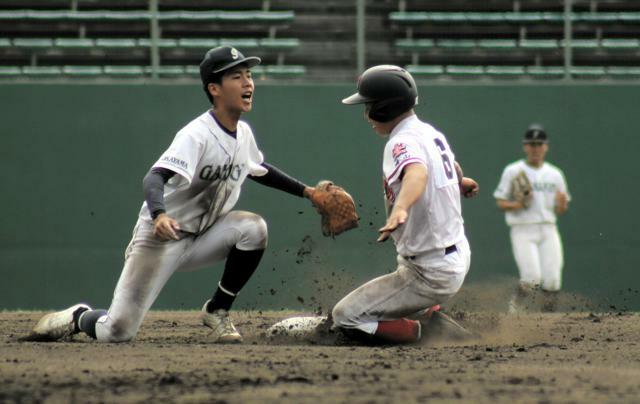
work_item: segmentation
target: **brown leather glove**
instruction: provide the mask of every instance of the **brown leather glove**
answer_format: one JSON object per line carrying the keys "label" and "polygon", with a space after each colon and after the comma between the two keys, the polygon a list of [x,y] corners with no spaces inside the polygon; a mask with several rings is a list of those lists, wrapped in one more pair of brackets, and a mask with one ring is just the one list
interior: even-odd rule
{"label": "brown leather glove", "polygon": [[515,201],[521,202],[524,208],[529,207],[533,196],[533,191],[532,186],[527,176],[524,171],[520,171],[513,179],[511,185],[511,189],[512,199]]}
{"label": "brown leather glove", "polygon": [[346,192],[343,188],[334,184],[330,181],[324,180],[318,183],[309,195],[311,202],[321,216],[322,231],[323,235],[332,237],[350,229],[357,227],[359,218],[356,212],[355,203],[350,194]]}

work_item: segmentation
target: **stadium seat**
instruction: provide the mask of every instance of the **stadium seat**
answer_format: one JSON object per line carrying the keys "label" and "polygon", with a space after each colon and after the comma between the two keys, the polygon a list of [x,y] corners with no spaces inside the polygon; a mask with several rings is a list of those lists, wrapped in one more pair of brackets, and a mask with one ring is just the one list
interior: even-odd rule
{"label": "stadium seat", "polygon": [[504,50],[509,51],[516,49],[518,45],[516,40],[506,39],[481,39],[477,41],[477,48],[498,51]]}
{"label": "stadium seat", "polygon": [[[575,49],[597,49],[599,46],[599,41],[594,39],[593,40],[589,39],[575,39],[571,41],[571,47]],[[559,43],[561,47],[565,47],[565,41],[560,39]]]}
{"label": "stadium seat", "polygon": [[218,46],[219,42],[217,39],[195,38],[179,38],[178,41],[178,47],[185,48],[190,48],[207,49],[212,48]]}
{"label": "stadium seat", "polygon": [[482,66],[464,66],[450,65],[445,67],[445,72],[450,75],[457,76],[476,76],[481,75],[485,72]]}
{"label": "stadium seat", "polygon": [[636,79],[640,77],[640,67],[615,66],[609,66],[606,70],[608,75],[612,76],[614,78],[634,78]]}
{"label": "stadium seat", "polygon": [[436,66],[422,65],[407,65],[405,67],[407,71],[414,75],[438,76],[444,74],[444,67],[435,65]]}
{"label": "stadium seat", "polygon": [[300,76],[306,74],[306,69],[304,66],[296,65],[266,65],[264,66],[257,66],[252,68],[252,72],[260,75],[277,76]]}
{"label": "stadium seat", "polygon": [[62,73],[66,75],[77,76],[98,76],[102,74],[102,68],[98,66],[62,66]]}
{"label": "stadium seat", "polygon": [[565,76],[565,71],[563,67],[553,66],[529,66],[525,69],[527,74],[534,78],[555,79],[561,78]]}
{"label": "stadium seat", "polygon": [[62,68],[58,66],[25,66],[21,68],[23,74],[29,76],[54,76],[62,74]]}
{"label": "stadium seat", "polygon": [[[159,48],[176,48],[178,45],[178,40],[174,39],[169,39],[161,38],[163,39],[158,39],[158,40],[157,44]],[[140,47],[150,47],[152,46],[152,42],[150,38],[141,38],[137,40],[137,45]]]}
{"label": "stadium seat", "polygon": [[95,46],[95,42],[93,39],[85,38],[55,38],[54,41],[54,46],[60,48],[91,48]]}
{"label": "stadium seat", "polygon": [[524,39],[519,42],[519,46],[524,49],[542,50],[555,49],[559,49],[559,44],[558,40],[552,39]]}
{"label": "stadium seat", "polygon": [[143,76],[145,73],[144,67],[140,66],[104,66],[103,70],[106,75],[115,76]]}
{"label": "stadium seat", "polygon": [[99,47],[108,48],[131,48],[136,47],[136,43],[135,39],[105,38],[95,39],[95,46]]}
{"label": "stadium seat", "polygon": [[622,12],[618,13],[618,19],[620,22],[627,23],[639,23],[640,21],[640,12]]}
{"label": "stadium seat", "polygon": [[32,48],[49,48],[53,46],[53,39],[47,38],[14,38],[13,41],[13,46],[17,47]]}
{"label": "stadium seat", "polygon": [[301,65],[268,65],[264,67],[266,67],[266,71],[268,75],[282,75],[289,76],[291,75],[296,76],[300,76],[306,74],[306,67]]}
{"label": "stadium seat", "polygon": [[600,66],[573,66],[570,70],[572,76],[578,78],[592,78],[604,76],[606,72],[605,68]]}
{"label": "stadium seat", "polygon": [[259,43],[257,39],[249,38],[239,38],[231,39],[223,38],[219,40],[219,45],[224,46],[231,46],[236,47],[240,49],[250,49],[259,47]]}
{"label": "stadium seat", "polygon": [[525,68],[522,66],[485,66],[485,73],[490,76],[511,77],[521,77],[525,75]]}
{"label": "stadium seat", "polygon": [[408,50],[420,50],[433,48],[435,45],[435,41],[432,39],[399,39],[395,41],[395,46],[398,48]]}
{"label": "stadium seat", "polygon": [[22,74],[20,67],[14,66],[0,66],[0,77],[11,77],[18,76]]}
{"label": "stadium seat", "polygon": [[[161,76],[179,76],[185,74],[185,70],[184,66],[158,66],[158,74]],[[153,66],[144,66],[144,74],[151,75],[153,72]]]}
{"label": "stadium seat", "polygon": [[462,40],[456,39],[452,40],[448,39],[441,39],[436,41],[437,47],[440,48],[454,49],[463,50],[467,50],[475,48],[477,45],[475,40]]}
{"label": "stadium seat", "polygon": [[296,48],[300,46],[300,40],[296,38],[264,38],[259,40],[259,46],[263,48],[278,49],[291,49]]}
{"label": "stadium seat", "polygon": [[608,50],[636,50],[640,49],[640,40],[636,39],[603,39],[601,42],[601,47]]}

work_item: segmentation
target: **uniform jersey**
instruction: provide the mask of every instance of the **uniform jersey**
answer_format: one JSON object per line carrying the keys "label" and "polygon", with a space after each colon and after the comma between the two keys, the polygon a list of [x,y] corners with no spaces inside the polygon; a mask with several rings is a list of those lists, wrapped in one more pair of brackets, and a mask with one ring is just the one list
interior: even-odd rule
{"label": "uniform jersey", "polygon": [[[267,170],[260,165],[263,161],[263,156],[257,146],[251,129],[247,123],[239,120],[236,133],[230,133],[220,125],[209,110],[189,123],[177,133],[171,145],[161,156],[153,166],[167,169],[178,173],[165,184],[164,201],[167,215],[176,220],[183,231],[200,234],[210,227],[218,218],[231,210],[239,198],[241,185],[249,174],[259,176],[266,174]],[[152,220],[145,201],[140,211],[140,218],[148,221]]]}
{"label": "uniform jersey", "polygon": [[428,124],[419,120],[417,116],[413,115],[403,120],[394,128],[384,149],[383,164],[383,178],[387,207],[387,214],[389,214],[400,191],[402,179],[401,175],[405,166],[414,163],[423,164],[428,170],[428,179],[426,190],[409,210],[407,221],[392,233],[398,253],[404,256],[410,256],[454,245],[464,239],[464,232],[458,180],[454,165],[455,158],[444,135]]}
{"label": "uniform jersey", "polygon": [[529,165],[523,160],[519,160],[508,165],[504,170],[498,186],[493,195],[497,199],[510,200],[512,191],[511,188],[512,179],[522,171],[526,174],[532,186],[533,192],[533,196],[529,208],[512,211],[506,211],[505,217],[508,225],[531,224],[536,224],[547,223],[556,224],[555,204],[556,192],[560,191],[567,194],[567,199],[571,200],[565,178],[561,170],[552,164],[545,161],[541,167],[536,168]]}

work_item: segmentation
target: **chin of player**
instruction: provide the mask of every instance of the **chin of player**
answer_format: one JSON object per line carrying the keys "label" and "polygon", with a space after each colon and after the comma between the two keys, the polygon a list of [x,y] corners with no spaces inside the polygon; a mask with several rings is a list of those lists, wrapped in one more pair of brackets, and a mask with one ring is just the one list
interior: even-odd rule
{"label": "chin of player", "polygon": [[241,111],[244,113],[250,112],[252,109],[252,101],[246,102],[243,99],[241,106]]}

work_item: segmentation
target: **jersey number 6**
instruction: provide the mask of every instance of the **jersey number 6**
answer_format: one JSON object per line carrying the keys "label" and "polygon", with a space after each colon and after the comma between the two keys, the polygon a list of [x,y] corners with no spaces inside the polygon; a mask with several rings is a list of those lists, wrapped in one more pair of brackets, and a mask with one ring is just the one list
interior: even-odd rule
{"label": "jersey number 6", "polygon": [[449,180],[453,178],[454,173],[451,161],[450,161],[449,157],[446,153],[446,148],[444,144],[440,139],[437,138],[433,140],[441,152],[440,154],[443,164],[446,175]]}

